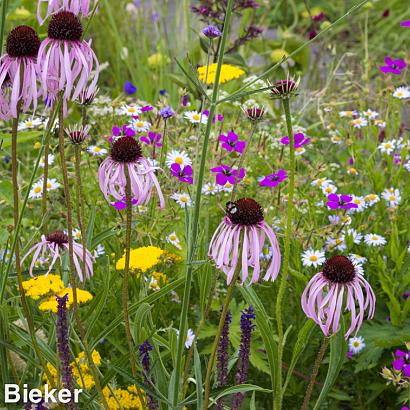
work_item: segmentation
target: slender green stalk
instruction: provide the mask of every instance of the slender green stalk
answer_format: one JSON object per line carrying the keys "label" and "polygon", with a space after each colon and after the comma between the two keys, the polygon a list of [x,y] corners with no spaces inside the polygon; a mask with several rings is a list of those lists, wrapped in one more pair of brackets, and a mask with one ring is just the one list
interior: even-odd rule
{"label": "slender green stalk", "polygon": [[[168,149],[168,142],[166,138],[167,126],[167,119],[164,119],[164,125],[162,139],[162,145],[160,159],[160,168],[163,168],[164,166],[165,161]],[[154,146],[155,148],[155,143]]]}
{"label": "slender green stalk", "polygon": [[310,381],[307,389],[305,395],[301,410],[308,410],[311,397],[316,380],[322,362],[325,354],[329,345],[330,337],[325,337],[317,355],[312,371]]}
{"label": "slender green stalk", "polygon": [[3,45],[4,35],[6,23],[6,19],[8,4],[8,0],[3,0],[2,2],[1,19],[0,38],[0,54],[3,54]]}
{"label": "slender green stalk", "polygon": [[215,113],[217,100],[218,96],[220,76],[225,47],[228,35],[234,0],[228,0],[225,22],[221,43],[211,101],[207,125],[202,149],[201,160],[196,187],[195,204],[191,235],[188,242],[189,246],[186,274],[179,329],[179,336],[177,346],[174,387],[172,400],[173,404],[173,408],[176,408],[178,402],[181,376],[184,344],[184,336],[187,331],[187,319],[193,272],[193,267],[192,263],[194,259],[198,237],[201,201],[201,195],[203,184],[209,144],[209,139],[212,127],[212,119]]}
{"label": "slender green stalk", "polygon": [[128,306],[128,284],[129,276],[130,258],[131,236],[132,214],[131,191],[131,182],[128,168],[126,163],[124,170],[126,181],[126,225],[125,248],[125,263],[123,276],[122,299],[123,311],[126,335],[129,349],[131,369],[134,377],[136,376],[136,360],[130,326]]}
{"label": "slender green stalk", "polygon": [[203,410],[207,410],[209,404],[212,372],[219,342],[223,329],[231,300],[232,300],[233,293],[238,276],[239,275],[235,274],[228,288],[224,303],[223,308],[220,319],[217,332],[215,336],[208,364],[207,369],[204,388],[205,392],[205,396],[204,401]]}
{"label": "slender green stalk", "polygon": [[285,235],[285,242],[284,255],[283,270],[276,303],[276,316],[278,335],[278,360],[277,364],[278,368],[278,379],[276,383],[275,402],[275,406],[276,410],[280,410],[282,405],[282,376],[283,344],[284,339],[282,319],[282,303],[286,287],[289,268],[291,237],[293,214],[293,200],[294,192],[295,170],[295,160],[294,139],[292,123],[290,111],[290,105],[289,98],[287,97],[282,99],[282,102],[286,118],[287,127],[289,138],[290,161],[289,162],[289,186],[287,206],[287,225]]}
{"label": "slender green stalk", "polygon": [[[33,348],[45,372],[50,384],[54,385],[54,380],[47,366],[37,342],[34,324],[30,309],[27,301],[23,284],[23,278],[21,266],[19,241],[14,244],[14,250],[18,285],[23,311],[26,318],[29,332]],[[19,102],[17,106],[17,117],[13,118],[12,127],[12,176],[14,208],[13,207],[14,221],[14,229],[16,230],[20,226],[19,209],[19,201],[20,203],[19,195],[18,174],[17,151],[17,139],[19,115],[21,103]],[[11,261],[14,258],[10,257]]]}
{"label": "slender green stalk", "polygon": [[[44,166],[43,177],[42,198],[42,214],[43,218],[45,218],[47,211],[47,187],[48,177],[49,163],[48,156],[49,158],[50,145],[48,140],[45,145],[44,152]],[[47,219],[45,219],[44,222],[44,231],[47,232]]]}
{"label": "slender green stalk", "polygon": [[[65,154],[64,121],[64,111],[63,104],[60,104],[58,108],[59,122],[59,129],[58,134],[59,140],[60,164],[63,177],[63,182],[66,210],[66,215],[68,235],[69,245],[69,258],[71,285],[73,296],[73,307],[74,317],[83,343],[85,354],[89,363],[92,374],[93,373],[96,389],[99,394],[105,409],[109,409],[102,391],[98,372],[92,357],[86,338],[86,333],[81,321],[78,308],[77,291],[77,287],[76,283],[77,277],[74,259],[73,242],[73,238],[72,234],[73,230],[73,225],[71,199],[68,176],[67,164]],[[83,254],[83,280],[86,280],[85,269],[85,247],[84,245]],[[77,175],[77,165],[76,168],[76,177]],[[76,184],[78,187],[78,180]]]}

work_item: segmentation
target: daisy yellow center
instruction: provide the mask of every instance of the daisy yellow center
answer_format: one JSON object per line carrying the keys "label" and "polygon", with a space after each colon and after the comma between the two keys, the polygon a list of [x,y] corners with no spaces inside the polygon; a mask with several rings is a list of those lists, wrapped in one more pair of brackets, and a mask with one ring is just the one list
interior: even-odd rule
{"label": "daisy yellow center", "polygon": [[391,195],[390,197],[389,195],[389,200],[392,201],[394,201],[396,199],[395,196]]}
{"label": "daisy yellow center", "polygon": [[192,118],[197,121],[201,120],[200,119],[200,115],[198,114],[193,114]]}
{"label": "daisy yellow center", "polygon": [[182,197],[180,198],[181,202],[182,202],[186,203],[188,201],[187,197]]}
{"label": "daisy yellow center", "polygon": [[346,116],[351,116],[352,114],[352,112],[351,111],[347,111],[346,114]]}
{"label": "daisy yellow center", "polygon": [[175,235],[171,235],[170,237],[170,241],[171,240],[173,241],[177,239]]}
{"label": "daisy yellow center", "polygon": [[228,182],[227,182],[225,186],[227,188],[233,187],[232,186],[232,184]]}
{"label": "daisy yellow center", "polygon": [[331,187],[327,187],[326,190],[326,192],[332,192],[332,188]]}
{"label": "daisy yellow center", "polygon": [[367,196],[367,198],[370,202],[371,201],[375,199],[375,195],[373,194],[371,194]]}
{"label": "daisy yellow center", "polygon": [[335,241],[336,245],[338,245],[342,244],[343,240],[339,239],[336,239]]}
{"label": "daisy yellow center", "polygon": [[98,153],[98,151],[99,153],[101,149],[99,147],[95,147],[94,151]]}
{"label": "daisy yellow center", "polygon": [[385,148],[390,148],[391,146],[391,144],[390,143],[386,143],[385,146]]}
{"label": "daisy yellow center", "polygon": [[371,240],[375,241],[379,239],[378,236],[374,235],[371,237]]}
{"label": "daisy yellow center", "polygon": [[353,344],[355,345],[353,346],[357,348],[358,346],[359,348],[360,343],[357,341],[356,340]]}
{"label": "daisy yellow center", "polygon": [[34,190],[35,193],[40,193],[42,191],[41,187],[37,186],[39,187],[35,187]]}
{"label": "daisy yellow center", "polygon": [[318,258],[316,255],[311,255],[309,258],[310,261],[315,262],[319,259]]}
{"label": "daisy yellow center", "polygon": [[295,151],[299,152],[303,152],[303,148],[301,147],[295,149],[297,150]]}
{"label": "daisy yellow center", "polygon": [[26,123],[27,127],[32,127],[33,125],[33,123],[29,121],[29,122]]}
{"label": "daisy yellow center", "polygon": [[137,127],[143,127],[144,125],[144,123],[142,122],[137,122],[136,126],[137,124]]}
{"label": "daisy yellow center", "polygon": [[75,235],[76,238],[80,238],[81,236],[81,232],[76,232]]}
{"label": "daisy yellow center", "polygon": [[402,91],[398,91],[397,94],[399,96],[403,96],[403,92]]}
{"label": "daisy yellow center", "polygon": [[129,112],[134,113],[136,111],[134,107],[130,107],[128,110]]}
{"label": "daisy yellow center", "polygon": [[176,157],[175,159],[175,163],[179,164],[180,165],[184,164],[182,163],[184,162],[182,157]]}
{"label": "daisy yellow center", "polygon": [[47,184],[47,188],[50,189],[52,186],[52,184],[48,182]]}
{"label": "daisy yellow center", "polygon": [[361,203],[360,199],[354,199],[353,203],[354,202],[356,204],[360,204]]}

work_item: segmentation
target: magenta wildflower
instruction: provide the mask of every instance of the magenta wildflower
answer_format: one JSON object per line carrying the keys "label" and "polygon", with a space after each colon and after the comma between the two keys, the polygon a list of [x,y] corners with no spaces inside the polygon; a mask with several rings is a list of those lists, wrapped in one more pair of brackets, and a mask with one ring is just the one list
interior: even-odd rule
{"label": "magenta wildflower", "polygon": [[239,170],[235,170],[229,166],[225,165],[226,164],[222,164],[217,167],[211,168],[211,172],[216,173],[216,183],[223,186],[229,183],[233,185],[240,182],[244,178],[245,174],[244,167]]}
{"label": "magenta wildflower", "polygon": [[[62,262],[62,250],[69,250],[68,235],[61,231],[56,231],[46,235],[42,235],[41,241],[32,247],[28,251],[21,261],[22,266],[24,261],[30,254],[34,254],[28,271],[33,278],[33,269],[37,261],[42,260],[46,260],[48,256],[47,252],[52,259],[49,265],[49,269],[46,274],[50,273],[58,258],[61,264]],[[78,275],[81,282],[83,282],[83,274],[81,266],[83,265],[83,247],[80,243],[73,242],[73,250],[74,264]],[[87,279],[90,279],[93,274],[93,258],[89,250],[86,249],[85,272]]]}
{"label": "magenta wildflower", "polygon": [[379,70],[384,73],[389,73],[397,75],[401,74],[402,70],[404,70],[406,66],[406,62],[404,60],[394,59],[396,60],[391,59],[388,55],[385,58],[385,65],[379,67]]}
{"label": "magenta wildflower", "polygon": [[281,169],[276,173],[274,173],[266,176],[259,182],[259,186],[275,187],[285,180],[287,177],[287,172]]}
{"label": "magenta wildflower", "polygon": [[328,208],[335,209],[349,209],[358,208],[358,204],[352,203],[353,197],[349,195],[343,195],[345,194],[338,195],[333,193],[328,195],[327,200],[328,198],[328,202],[326,204]]}
{"label": "magenta wildflower", "polygon": [[130,125],[126,124],[121,127],[115,126],[112,129],[112,134],[109,138],[109,141],[112,143],[116,141],[118,139],[122,137],[135,137],[136,133],[131,127]]}
{"label": "magenta wildflower", "polygon": [[[249,362],[250,357],[251,339],[252,333],[255,328],[255,324],[252,323],[256,318],[253,307],[251,304],[248,309],[244,309],[241,313],[240,325],[241,327],[241,337],[237,365],[237,372],[235,375],[235,385],[245,384],[248,380]],[[233,401],[231,409],[235,410],[240,408],[245,396],[244,393],[236,393],[233,398]]]}
{"label": "magenta wildflower", "polygon": [[170,170],[171,174],[176,177],[182,182],[189,183],[187,184],[192,184],[193,180],[192,176],[193,172],[192,168],[189,164],[183,167],[182,168],[180,164],[176,163],[175,163],[171,165]]}
{"label": "magenta wildflower", "polygon": [[147,106],[143,106],[141,109],[141,112],[148,112],[153,110],[153,107],[150,105],[145,105]]}
{"label": "magenta wildflower", "polygon": [[152,132],[148,132],[148,135],[146,136],[142,136],[140,137],[140,141],[148,145],[158,147],[162,147],[163,144],[160,142],[162,138],[162,135],[158,133]]}
{"label": "magenta wildflower", "polygon": [[339,329],[340,319],[343,311],[349,311],[351,315],[351,324],[345,335],[347,339],[352,332],[356,335],[362,324],[366,310],[368,310],[368,319],[372,318],[374,314],[376,298],[374,293],[370,285],[357,270],[354,264],[345,256],[339,255],[332,257],[325,262],[322,272],[316,273],[306,286],[301,299],[302,308],[307,317],[315,321],[320,327],[323,333],[327,336],[337,333]]}
{"label": "magenta wildflower", "polygon": [[237,134],[231,131],[226,135],[223,134],[219,136],[219,141],[223,142],[221,146],[226,150],[230,152],[234,151],[242,154],[246,146],[246,141],[240,140]]}
{"label": "magenta wildflower", "polygon": [[[228,285],[232,280],[235,272],[240,271],[242,276],[242,283],[248,278],[249,269],[253,270],[250,280],[252,284],[259,281],[261,271],[260,260],[261,255],[266,239],[272,250],[272,257],[269,265],[266,270],[264,280],[275,280],[279,272],[281,257],[278,243],[275,235],[272,229],[264,220],[262,208],[256,201],[250,198],[243,198],[233,202],[228,202],[226,208],[226,215],[221,223],[216,230],[211,240],[208,254],[215,263],[217,268],[222,270],[227,276]],[[240,261],[238,255],[242,255]]]}
{"label": "magenta wildflower", "polygon": [[165,206],[165,202],[158,180],[154,172],[160,168],[152,166],[150,162],[143,156],[140,144],[134,138],[126,137],[121,137],[113,143],[110,151],[110,155],[100,164],[98,175],[100,188],[107,200],[112,196],[115,200],[122,200],[126,194],[126,186],[125,167],[127,167],[130,176],[131,184],[131,196],[135,197],[138,201],[138,205],[145,205],[149,203],[154,189],[155,188],[159,197],[161,209]]}
{"label": "magenta wildflower", "polygon": [[[118,210],[125,210],[126,208],[126,198],[125,195],[122,199],[122,200],[115,201],[110,203],[110,205],[114,207]],[[138,199],[134,197],[132,197],[131,200],[131,205],[137,205],[138,203]]]}
{"label": "magenta wildflower", "polygon": [[90,42],[82,41],[83,29],[80,19],[72,12],[68,11],[61,11],[53,15],[48,27],[48,37],[42,41],[38,54],[37,67],[40,74],[40,79],[42,91],[44,95],[53,98],[60,92],[64,92],[64,98],[73,100],[77,99],[86,88],[89,80],[91,79],[90,89],[95,89],[98,78],[99,64],[96,55],[90,46]]}
{"label": "magenta wildflower", "polygon": [[410,378],[410,359],[409,352],[405,352],[401,350],[396,350],[394,354],[395,358],[395,359],[392,363],[393,368],[397,371],[401,371],[403,372],[403,376],[408,377]]}
{"label": "magenta wildflower", "polygon": [[405,27],[410,27],[410,20],[406,20],[408,21],[404,21],[400,23],[400,26]]}
{"label": "magenta wildflower", "polygon": [[[294,148],[296,149],[300,148],[305,145],[307,145],[310,141],[311,140],[309,137],[305,137],[303,133],[296,133],[294,136]],[[289,145],[290,143],[290,141],[289,136],[285,136],[279,141],[284,145]]]}
{"label": "magenta wildflower", "polygon": [[[99,0],[38,0],[37,17],[40,24],[42,25],[47,18],[53,14],[58,12],[62,10],[71,12],[76,15],[80,14],[84,17],[86,17],[90,14],[92,10],[91,3],[95,6]],[[42,19],[41,12],[42,3],[47,3],[47,10],[46,15]]]}
{"label": "magenta wildflower", "polygon": [[4,120],[17,117],[17,106],[19,101],[21,101],[21,105],[20,109],[25,113],[32,105],[34,111],[36,111],[38,95],[37,85],[36,62],[37,57],[40,46],[40,40],[36,31],[28,26],[18,26],[9,33],[6,44],[6,53],[0,59],[0,118]]}
{"label": "magenta wildflower", "polygon": [[[222,122],[224,118],[223,115],[219,114],[218,115],[214,114],[212,121],[213,125],[214,124],[217,122],[215,121]],[[202,114],[208,117],[209,117],[209,110],[204,110]]]}

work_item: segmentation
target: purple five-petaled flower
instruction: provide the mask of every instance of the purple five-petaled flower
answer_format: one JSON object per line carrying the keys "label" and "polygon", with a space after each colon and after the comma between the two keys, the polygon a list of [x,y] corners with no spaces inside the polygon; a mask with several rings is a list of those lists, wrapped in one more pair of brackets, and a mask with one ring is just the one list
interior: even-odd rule
{"label": "purple five-petaled flower", "polygon": [[287,177],[287,172],[281,169],[276,173],[274,173],[266,176],[259,182],[259,186],[275,187],[280,183],[284,181]]}
{"label": "purple five-petaled flower", "polygon": [[162,135],[158,133],[152,132],[148,132],[148,134],[149,135],[140,137],[140,141],[145,143],[145,144],[157,147],[162,147],[162,143],[160,142],[162,137]]}
{"label": "purple five-petaled flower", "polygon": [[171,165],[170,170],[171,174],[176,177],[182,182],[189,183],[187,184],[192,184],[193,180],[192,176],[193,172],[192,167],[188,165],[182,168],[180,164],[176,163],[175,163]]}
{"label": "purple five-petaled flower", "polygon": [[246,146],[246,141],[239,140],[239,139],[238,135],[231,131],[226,135],[223,135],[223,134],[219,136],[219,141],[223,142],[221,147],[230,152],[234,151],[242,154]]}
{"label": "purple five-petaled flower", "polygon": [[404,21],[400,23],[400,26],[405,27],[410,27],[410,20],[406,20],[408,21]]}
{"label": "purple five-petaled flower", "polygon": [[[214,125],[217,119],[219,121],[217,122],[222,122],[224,118],[223,115],[219,114],[218,115],[214,115],[212,121],[212,122]],[[207,116],[208,118],[209,114],[209,110],[204,110],[203,113],[203,115]]]}
{"label": "purple five-petaled flower", "polygon": [[394,354],[395,358],[395,359],[392,363],[393,368],[397,371],[401,371],[403,372],[403,376],[408,377],[410,377],[410,362],[409,353],[405,353],[404,351],[400,350],[396,350]]}
{"label": "purple five-petaled flower", "polygon": [[406,62],[403,60],[396,59],[392,59],[388,56],[386,56],[385,59],[385,65],[379,67],[379,70],[384,73],[389,73],[397,75],[401,74],[402,70],[404,70],[406,66]]}
{"label": "purple five-petaled flower", "polygon": [[333,193],[328,195],[328,198],[327,196],[328,201],[326,204],[329,208],[334,209],[347,209],[358,208],[358,205],[351,202],[353,199],[353,197],[348,195],[343,194],[339,195]]}
{"label": "purple five-petaled flower", "polygon": [[223,186],[229,183],[233,185],[240,182],[244,178],[245,174],[244,168],[240,168],[239,170],[235,170],[231,167],[224,164],[217,167],[211,168],[211,172],[216,173],[216,184]]}
{"label": "purple five-petaled flower", "polygon": [[[303,133],[296,133],[294,136],[294,147],[295,149],[300,148],[305,145],[309,143],[311,139],[307,137],[305,137]],[[289,136],[284,136],[280,141],[281,143],[285,145],[289,145],[290,143],[290,141]]]}
{"label": "purple five-petaled flower", "polygon": [[126,124],[121,127],[115,126],[112,129],[112,134],[109,138],[109,140],[112,144],[114,142],[121,137],[135,137],[136,133],[135,132],[129,125]]}
{"label": "purple five-petaled flower", "polygon": [[[118,210],[120,211],[126,209],[127,205],[126,202],[126,198],[125,195],[122,199],[122,200],[115,201],[110,203],[110,205],[114,207]],[[131,205],[135,205],[138,204],[138,199],[134,197],[132,197],[131,200]]]}

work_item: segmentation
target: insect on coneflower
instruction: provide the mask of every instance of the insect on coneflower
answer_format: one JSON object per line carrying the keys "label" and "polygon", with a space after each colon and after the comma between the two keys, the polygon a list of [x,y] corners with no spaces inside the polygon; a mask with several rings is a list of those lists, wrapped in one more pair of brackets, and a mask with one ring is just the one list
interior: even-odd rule
{"label": "insect on coneflower", "polygon": [[[61,231],[56,231],[46,235],[42,235],[41,240],[29,250],[23,258],[21,262],[22,265],[24,261],[31,253],[33,256],[29,270],[30,275],[33,276],[33,269],[37,261],[43,261],[47,259],[47,252],[52,259],[49,265],[48,271],[46,274],[50,273],[58,258],[62,264],[62,250],[69,250],[68,235]],[[83,262],[83,245],[73,242],[73,255],[75,267],[81,283],[84,280],[82,270]],[[89,250],[86,250],[85,257],[85,268],[86,278],[89,279],[93,276],[93,258]]]}
{"label": "insect on coneflower", "polygon": [[216,264],[217,268],[221,269],[227,276],[227,284],[231,282],[238,267],[241,267],[242,279],[243,284],[248,277],[249,269],[253,269],[252,275],[250,281],[254,283],[259,281],[261,269],[260,256],[264,246],[266,238],[272,250],[272,257],[263,280],[275,280],[279,272],[281,257],[279,246],[275,235],[272,229],[264,220],[263,211],[260,205],[254,200],[250,198],[243,198],[233,202],[228,202],[226,208],[226,215],[221,223],[216,230],[211,241],[208,255],[213,259]]}
{"label": "insect on coneflower", "polygon": [[[40,24],[42,25],[47,18],[53,14],[58,12],[62,10],[71,12],[77,15],[82,14],[83,17],[86,17],[90,14],[94,7],[90,7],[92,2],[95,6],[99,0],[38,0],[37,17]],[[44,18],[42,18],[41,13],[42,3],[47,3],[47,10],[46,14]]]}
{"label": "insect on coneflower", "polygon": [[322,272],[315,274],[306,287],[302,295],[302,308],[307,317],[311,318],[319,325],[325,336],[329,336],[338,332],[339,328],[340,320],[343,310],[351,312],[351,324],[345,335],[347,339],[352,332],[356,335],[363,321],[367,309],[368,311],[368,319],[372,318],[374,314],[376,297],[369,283],[364,279],[350,259],[345,256],[339,255],[332,257],[325,262]]}
{"label": "insect on coneflower", "polygon": [[165,205],[165,201],[158,181],[154,171],[160,168],[152,166],[148,160],[143,156],[140,144],[135,138],[125,136],[117,139],[112,145],[109,156],[101,163],[98,174],[100,187],[107,201],[111,196],[118,200],[122,200],[126,195],[126,185],[125,167],[127,167],[129,172],[131,187],[131,196],[137,200],[137,205],[146,205],[150,201],[154,186],[160,199],[160,206],[162,209]]}
{"label": "insect on coneflower", "polygon": [[43,94],[52,100],[59,92],[63,92],[65,100],[69,99],[76,100],[85,89],[91,76],[93,75],[89,89],[95,90],[98,78],[99,64],[96,55],[90,46],[90,42],[82,41],[83,29],[80,19],[71,11],[60,11],[53,15],[48,27],[48,37],[41,44],[38,55],[38,70],[40,73],[40,79]]}
{"label": "insect on coneflower", "polygon": [[36,110],[38,97],[36,67],[36,62],[38,53],[40,46],[40,40],[36,31],[31,27],[22,25],[14,28],[8,35],[6,45],[6,53],[0,59],[0,101],[1,105],[0,118],[6,120],[17,117],[17,111],[18,103],[20,102],[20,110],[26,112],[32,104],[34,110]]}

